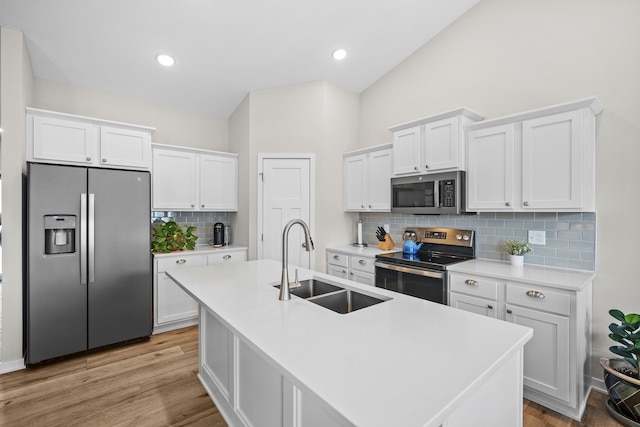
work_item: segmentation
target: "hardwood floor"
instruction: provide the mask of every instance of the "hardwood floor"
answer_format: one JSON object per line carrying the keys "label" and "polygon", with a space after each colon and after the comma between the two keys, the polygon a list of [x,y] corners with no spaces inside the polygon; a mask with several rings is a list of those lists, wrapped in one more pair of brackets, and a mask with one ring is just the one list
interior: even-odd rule
{"label": "hardwood floor", "polygon": [[[197,326],[152,336],[149,341],[81,356],[43,366],[0,375],[0,426],[43,426],[205,426],[222,427],[227,425],[197,378],[198,362]],[[592,392],[582,423],[560,415],[532,402],[524,401],[524,427],[574,427],[578,426],[617,427],[621,425],[608,416],[604,406],[605,394]]]}

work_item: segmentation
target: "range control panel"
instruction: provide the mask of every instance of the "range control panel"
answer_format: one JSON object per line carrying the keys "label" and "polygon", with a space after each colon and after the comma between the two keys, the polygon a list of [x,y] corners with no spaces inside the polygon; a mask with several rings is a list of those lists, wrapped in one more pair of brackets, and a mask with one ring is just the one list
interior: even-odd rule
{"label": "range control panel", "polygon": [[411,230],[415,231],[418,239],[418,241],[425,243],[433,243],[469,247],[473,247],[474,234],[474,230],[449,229],[443,228],[412,228]]}

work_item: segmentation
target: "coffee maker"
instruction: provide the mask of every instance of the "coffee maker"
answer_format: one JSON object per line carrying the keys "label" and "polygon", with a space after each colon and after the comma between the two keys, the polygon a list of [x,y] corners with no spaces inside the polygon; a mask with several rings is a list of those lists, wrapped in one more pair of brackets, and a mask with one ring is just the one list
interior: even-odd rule
{"label": "coffee maker", "polygon": [[224,243],[224,224],[222,223],[215,223],[214,225],[213,236],[213,246],[216,247],[222,247]]}

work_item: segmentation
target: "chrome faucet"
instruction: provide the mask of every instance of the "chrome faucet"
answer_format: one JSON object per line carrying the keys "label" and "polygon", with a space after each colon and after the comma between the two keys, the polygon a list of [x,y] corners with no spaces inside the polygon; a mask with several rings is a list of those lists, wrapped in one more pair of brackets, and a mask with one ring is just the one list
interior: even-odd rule
{"label": "chrome faucet", "polygon": [[[306,223],[300,219],[295,219],[288,222],[284,228],[283,232],[282,251],[282,274],[280,287],[279,300],[286,301],[291,299],[290,292],[290,285],[288,270],[288,236],[290,228],[295,224],[299,224],[303,228],[305,236],[305,242],[304,246],[307,252],[309,252],[314,249],[313,241],[310,235],[309,229]],[[296,272],[296,282],[299,286],[297,274],[297,269]]]}

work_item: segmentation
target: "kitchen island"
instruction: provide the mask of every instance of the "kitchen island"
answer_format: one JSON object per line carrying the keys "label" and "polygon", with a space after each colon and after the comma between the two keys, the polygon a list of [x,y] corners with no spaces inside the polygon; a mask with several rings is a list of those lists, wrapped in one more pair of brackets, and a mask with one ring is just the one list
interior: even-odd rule
{"label": "kitchen island", "polygon": [[200,357],[199,378],[229,425],[292,426],[443,426],[450,427],[474,425],[522,426],[522,348],[533,334],[529,328],[487,318],[445,306],[303,269],[299,271],[300,281],[313,276],[349,289],[387,299],[381,303],[346,314],[340,314],[295,296],[289,301],[278,301],[278,288],[282,264],[271,260],[167,270],[167,274],[198,302],[200,307]]}

